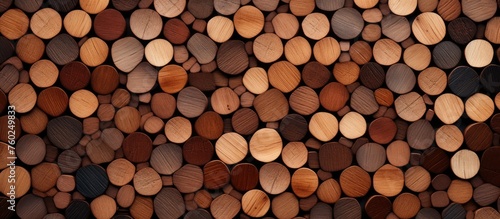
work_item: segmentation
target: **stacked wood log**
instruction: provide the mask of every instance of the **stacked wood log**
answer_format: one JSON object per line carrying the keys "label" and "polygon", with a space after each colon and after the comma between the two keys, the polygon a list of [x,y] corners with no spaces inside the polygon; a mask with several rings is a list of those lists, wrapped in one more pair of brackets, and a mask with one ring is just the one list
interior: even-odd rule
{"label": "stacked wood log", "polygon": [[491,219],[500,217],[500,32],[499,1],[489,0],[132,0],[1,0],[0,8],[0,218],[58,219],[63,218],[183,218],[190,219],[213,218],[346,218],[444,218]]}

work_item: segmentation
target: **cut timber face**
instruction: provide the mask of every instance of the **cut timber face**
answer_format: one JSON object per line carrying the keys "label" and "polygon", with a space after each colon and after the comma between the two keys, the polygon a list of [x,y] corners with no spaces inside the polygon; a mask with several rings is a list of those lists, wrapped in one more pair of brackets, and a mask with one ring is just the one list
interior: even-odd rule
{"label": "cut timber face", "polygon": [[67,0],[0,0],[0,218],[107,218],[120,219],[143,218],[227,219],[232,218],[338,218],[350,219],[373,218],[500,218],[500,47],[500,0]]}

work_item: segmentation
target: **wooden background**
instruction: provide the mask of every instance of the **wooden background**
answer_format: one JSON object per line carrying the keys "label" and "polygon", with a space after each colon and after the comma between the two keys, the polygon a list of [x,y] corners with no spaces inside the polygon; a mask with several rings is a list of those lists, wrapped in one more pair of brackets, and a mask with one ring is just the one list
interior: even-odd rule
{"label": "wooden background", "polygon": [[[191,219],[214,218],[377,218],[446,218],[489,219],[500,218],[500,65],[500,30],[499,1],[491,0],[130,0],[0,0],[0,218],[54,219],[67,218],[184,218]],[[15,146],[16,212],[7,210],[10,190],[9,145]]]}

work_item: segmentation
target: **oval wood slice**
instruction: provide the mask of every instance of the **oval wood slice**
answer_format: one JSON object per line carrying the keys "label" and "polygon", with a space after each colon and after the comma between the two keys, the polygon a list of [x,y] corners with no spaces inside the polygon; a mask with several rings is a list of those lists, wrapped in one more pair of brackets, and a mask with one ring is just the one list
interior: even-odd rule
{"label": "oval wood slice", "polygon": [[59,80],[64,88],[70,91],[74,91],[82,89],[86,87],[90,81],[91,77],[90,71],[86,65],[81,62],[75,61],[67,64],[62,68],[59,74]]}
{"label": "oval wood slice", "polygon": [[475,152],[465,149],[463,149],[456,152],[451,159],[451,167],[455,175],[463,179],[469,179],[473,177],[478,173],[479,169],[480,162],[479,158]]}
{"label": "oval wood slice", "polygon": [[336,117],[329,113],[325,112],[319,112],[314,114],[309,122],[309,130],[312,135],[319,140],[325,142],[329,141],[334,138],[337,134],[339,129],[338,125],[338,121]]}
{"label": "oval wood slice", "polygon": [[186,87],[180,91],[177,97],[177,103],[176,105],[179,111],[182,114],[188,118],[192,118],[200,116],[205,110],[208,104],[208,100],[206,96],[198,89],[194,87]]}
{"label": "oval wood slice", "polygon": [[129,73],[127,77],[127,83],[126,85],[128,90],[135,93],[144,93],[149,91],[153,88],[156,83],[158,74],[157,70],[147,62],[142,62]]}
{"label": "oval wood slice", "polygon": [[396,111],[401,118],[407,121],[412,122],[413,122],[421,118],[424,114],[426,110],[426,107],[422,97],[417,93],[415,92],[411,92],[400,96],[396,99],[394,103],[395,105]]}
{"label": "oval wood slice", "polygon": [[442,70],[438,68],[434,67],[429,67],[421,72],[418,76],[418,84],[421,90],[422,89],[426,94],[431,95],[439,95],[445,90],[447,82],[446,73]]}
{"label": "oval wood slice", "polygon": [[238,9],[234,15],[233,21],[237,32],[239,35],[245,38],[252,38],[260,33],[264,26],[264,16],[262,12],[257,8],[253,6],[247,5]]}
{"label": "oval wood slice", "polygon": [[34,107],[36,103],[37,97],[34,89],[31,85],[22,83],[18,84],[12,88],[8,95],[9,104],[15,107],[15,112],[22,113],[26,113],[32,110]]}
{"label": "oval wood slice", "polygon": [[46,51],[49,58],[55,63],[59,65],[64,65],[70,63],[78,58],[79,50],[77,42],[68,34],[60,34],[51,39],[51,41],[47,44]]}
{"label": "oval wood slice", "polygon": [[125,37],[114,42],[111,49],[111,56],[116,67],[120,70],[125,72],[129,72],[133,70],[142,60],[144,56],[144,47],[136,38],[132,37]]}
{"label": "oval wood slice", "polygon": [[200,64],[206,64],[214,60],[216,56],[218,50],[216,44],[208,37],[202,34],[196,33],[188,40],[187,45],[187,49],[190,51]]}
{"label": "oval wood slice", "polygon": [[268,90],[269,86],[269,82],[268,77],[266,70],[260,67],[252,67],[246,71],[243,77],[242,82],[246,89],[247,89],[254,94],[261,94]]}
{"label": "oval wood slice", "polygon": [[412,31],[418,41],[425,45],[433,45],[439,43],[444,37],[446,33],[446,27],[442,18],[438,14],[431,12],[424,12],[416,17],[414,22],[412,24]]}
{"label": "oval wood slice", "polygon": [[66,110],[67,109],[69,100],[67,95],[63,89],[56,87],[51,87],[46,89],[39,93],[39,95],[37,99],[37,106],[46,113],[51,116],[56,117],[62,115]]}
{"label": "oval wood slice", "polygon": [[[311,61],[305,65],[302,71],[302,76],[301,74],[302,79],[307,86],[314,89],[321,88],[328,83],[331,77],[331,73],[330,72],[325,66],[320,63],[315,61]],[[300,89],[299,87],[297,90]]]}
{"label": "oval wood slice", "polygon": [[[236,132],[242,135],[250,135],[254,133],[258,128],[259,122],[259,118],[256,112],[251,109],[247,108],[241,108],[234,113],[231,120],[231,124],[235,132]],[[222,126],[221,128],[221,134],[222,132]],[[222,119],[220,121],[222,124]]]}
{"label": "oval wood slice", "polygon": [[207,33],[210,38],[216,42],[221,43],[223,43],[229,40],[232,36],[234,32],[234,25],[232,21],[228,18],[221,16],[214,16],[208,21],[207,26]]}
{"label": "oval wood slice", "polygon": [[113,150],[108,146],[100,139],[94,139],[87,143],[87,144],[85,148],[86,150],[87,155],[92,162],[96,164],[99,164],[111,162],[113,159],[115,154]]}
{"label": "oval wood slice", "polygon": [[130,19],[130,28],[133,34],[138,38],[144,40],[151,40],[155,38],[162,32],[163,28],[163,24],[162,19],[160,15],[157,11],[150,9],[137,9],[131,14]]}
{"label": "oval wood slice", "polygon": [[215,112],[216,112],[222,115],[226,115],[232,113],[238,109],[240,105],[240,100],[237,95],[231,88],[227,87],[223,87],[218,89],[214,91],[211,97],[211,105]]}
{"label": "oval wood slice", "polygon": [[484,0],[479,2],[467,0],[462,2],[462,10],[465,15],[471,19],[476,22],[481,22],[490,19],[495,13],[497,9],[495,6],[497,2],[490,0]]}
{"label": "oval wood slice", "polygon": [[185,205],[182,196],[178,190],[174,188],[163,188],[154,199],[154,205],[155,213],[160,217],[178,217],[182,216],[185,212]]}
{"label": "oval wood slice", "polygon": [[95,216],[99,218],[108,218],[113,216],[116,212],[116,210],[117,206],[115,200],[111,197],[107,195],[103,195],[96,198],[90,203],[90,207],[93,214]]}
{"label": "oval wood slice", "polygon": [[350,102],[350,105],[354,110],[363,115],[370,115],[374,113],[378,110],[379,106],[377,102],[376,101],[373,91],[363,86],[359,86],[352,94]]}
{"label": "oval wood slice", "polygon": [[77,191],[81,193],[84,196],[88,198],[94,198],[103,194],[108,186],[109,180],[105,170],[101,167],[97,165],[89,165],[81,168],[77,171],[75,179],[76,181],[76,187]]}
{"label": "oval wood slice", "polygon": [[250,152],[254,158],[262,162],[272,162],[280,156],[283,145],[282,140],[279,134],[276,130],[268,128],[264,128],[256,131],[250,140],[249,144],[249,148]]}
{"label": "oval wood slice", "polygon": [[464,137],[461,131],[457,126],[451,125],[444,125],[442,126],[436,130],[436,135],[435,137],[437,146],[441,147],[440,148],[449,152],[454,152],[460,148],[464,141]]}
{"label": "oval wood slice", "polygon": [[[196,121],[194,125],[195,130],[197,134],[210,140],[215,140],[221,136],[222,135],[224,126],[223,121],[220,115],[215,112],[211,111],[207,111],[200,115]],[[236,113],[232,115],[236,115]]]}
{"label": "oval wood slice", "polygon": [[30,194],[25,196],[20,199],[18,205],[17,203],[16,210],[17,216],[22,217],[37,218],[41,218],[43,217],[47,214],[47,210],[46,205],[43,198],[40,197],[32,194]]}
{"label": "oval wood slice", "polygon": [[175,172],[173,176],[173,183],[176,188],[182,193],[192,193],[197,191],[202,188],[203,184],[203,173],[201,168],[197,166],[189,164],[187,164]]}
{"label": "oval wood slice", "polygon": [[[366,87],[374,90],[375,89],[379,88],[384,82],[385,76],[385,72],[383,68],[378,63],[372,62],[368,62],[361,67],[360,72],[359,78],[361,83]],[[371,54],[369,58],[371,59]]]}
{"label": "oval wood slice", "polygon": [[[27,64],[32,64],[41,59],[45,51],[45,45],[43,41],[35,35],[33,34],[27,34],[25,35],[19,39],[15,49],[18,57],[24,62],[29,63]],[[8,47],[9,43],[6,42],[6,49],[8,53]]]}
{"label": "oval wood slice", "polygon": [[356,155],[356,159],[358,163],[362,168],[368,172],[374,172],[378,170],[385,162],[386,158],[386,154],[384,149],[381,145],[374,143],[367,143],[362,146],[357,150]]}
{"label": "oval wood slice", "polygon": [[412,148],[420,150],[424,150],[428,148],[433,144],[435,135],[435,132],[431,124],[426,120],[418,120],[410,125],[407,130],[407,140],[409,144]]}
{"label": "oval wood slice", "polygon": [[404,177],[403,173],[400,169],[389,164],[386,164],[380,168],[376,171],[373,177],[373,186],[375,190],[379,193],[388,197],[392,197],[398,195],[402,190],[404,186]]}
{"label": "oval wood slice", "polygon": [[38,87],[44,88],[52,86],[57,80],[57,79],[59,72],[56,65],[51,61],[49,60],[43,59],[34,63],[31,67],[29,71],[30,78],[33,83],[34,84]]}
{"label": "oval wood slice", "polygon": [[477,122],[483,122],[490,118],[493,114],[495,108],[493,100],[488,96],[484,94],[478,93],[473,95],[468,98],[465,104],[465,112],[467,113],[468,117]]}
{"label": "oval wood slice", "polygon": [[431,183],[431,177],[428,171],[422,167],[420,166],[414,166],[410,168],[405,172],[405,186],[411,190],[411,191],[418,192],[422,192],[426,190],[429,186]]}
{"label": "oval wood slice", "polygon": [[284,163],[290,168],[299,168],[303,166],[307,161],[308,153],[308,151],[306,147],[303,143],[299,142],[289,142],[283,149],[282,154],[282,158]]}
{"label": "oval wood slice", "polygon": [[394,41],[390,39],[381,39],[376,42],[373,48],[373,56],[376,62],[380,63],[379,64],[387,66],[392,65],[399,61],[401,57],[402,50],[400,46]]}
{"label": "oval wood slice", "polygon": [[82,89],[75,92],[70,96],[69,101],[69,108],[72,113],[79,118],[85,118],[90,116],[97,110],[98,106],[98,102],[97,98],[94,94],[87,90]]}
{"label": "oval wood slice", "polygon": [[248,215],[254,217],[261,217],[265,215],[269,210],[270,209],[271,201],[265,192],[255,189],[249,191],[244,194],[241,200],[242,206],[242,210]]}
{"label": "oval wood slice", "polygon": [[341,84],[346,85],[346,86],[351,84],[358,80],[360,72],[360,68],[357,63],[350,61],[347,62],[335,63],[333,70],[333,74],[336,80],[340,82]]}
{"label": "oval wood slice", "polygon": [[206,164],[212,157],[214,153],[214,147],[211,142],[207,139],[199,136],[194,136],[187,140],[182,148],[182,155],[183,159],[192,164],[201,166]]}
{"label": "oval wood slice", "polygon": [[[6,38],[10,40],[15,40],[20,38],[27,32],[29,27],[30,21],[28,17],[22,10],[18,9],[10,9],[3,13],[1,17],[2,23],[10,24],[2,28],[1,27],[0,33]],[[50,10],[52,9],[47,9]]]}
{"label": "oval wood slice", "polygon": [[364,23],[361,14],[356,10],[352,8],[343,8],[336,11],[333,16],[331,20],[332,29],[335,34],[342,39],[348,40],[357,37],[361,33]]}
{"label": "oval wood slice", "polygon": [[265,33],[260,35],[254,40],[253,45],[253,52],[256,58],[260,61],[266,63],[270,63],[274,62],[280,58],[283,54],[284,48],[281,40],[279,36],[273,33]]}
{"label": "oval wood slice", "polygon": [[158,81],[160,86],[163,91],[167,93],[172,94],[176,93],[183,89],[186,85],[188,80],[188,76],[186,71],[181,66],[173,64],[171,64],[166,66],[159,70],[158,77]]}
{"label": "oval wood slice", "polygon": [[230,180],[230,172],[226,164],[219,160],[213,160],[204,165],[203,170],[204,175],[203,176],[204,183],[204,187],[208,189],[218,189],[222,188],[228,184]]}
{"label": "oval wood slice", "polygon": [[277,121],[281,119],[288,114],[289,109],[288,102],[286,98],[280,90],[276,89],[270,89],[265,92],[257,96],[254,101],[254,107],[259,117],[262,122],[272,122]]}
{"label": "oval wood slice", "polygon": [[[217,52],[217,58],[216,56],[217,65],[222,72],[232,75],[237,75],[241,73],[248,68],[249,61],[248,56],[245,51],[244,44],[242,41],[236,40],[230,40],[223,43],[219,48]],[[254,52],[257,58],[257,54],[254,48]]]}
{"label": "oval wood slice", "polygon": [[291,63],[287,61],[280,61],[272,64],[269,69],[268,72],[269,83],[274,87],[284,93],[288,93],[295,89],[299,84],[301,79],[301,75],[298,69]]}
{"label": "oval wood slice", "polygon": [[343,191],[347,196],[352,197],[361,197],[367,194],[371,187],[371,179],[369,174],[359,166],[351,166],[343,170],[340,176],[340,185]]}
{"label": "oval wood slice", "polygon": [[[150,162],[152,167],[159,173],[165,175],[171,175],[182,166],[182,149],[178,145],[167,143],[157,147],[152,151],[151,156]],[[163,159],[167,157],[169,159]]]}
{"label": "oval wood slice", "polygon": [[273,198],[272,201],[271,206],[273,214],[281,218],[292,218],[298,215],[299,211],[299,202],[293,193],[287,192],[285,192]]}
{"label": "oval wood slice", "polygon": [[481,83],[483,86],[488,92],[495,93],[500,90],[500,87],[496,84],[499,80],[494,73],[495,72],[500,68],[500,66],[492,64],[487,66],[483,69],[481,73],[480,78]]}
{"label": "oval wood slice", "polygon": [[302,115],[308,115],[312,114],[319,108],[320,104],[319,98],[316,92],[311,88],[307,86],[301,86],[291,93],[289,101],[290,103],[290,108],[294,110],[296,112]]}
{"label": "oval wood slice", "polygon": [[167,119],[173,116],[174,112],[176,108],[176,102],[175,98],[171,95],[166,93],[160,92],[153,95],[151,101],[151,109],[154,114],[159,117],[163,119]]}
{"label": "oval wood slice", "polygon": [[118,129],[126,133],[130,133],[134,132],[139,128],[140,124],[140,114],[138,110],[132,107],[126,106],[121,108],[117,111],[117,112],[115,116],[115,124]]}
{"label": "oval wood slice", "polygon": [[106,170],[110,183],[117,186],[123,186],[131,182],[135,174],[135,166],[129,161],[125,159],[121,158],[120,158],[111,162],[108,166]]}
{"label": "oval wood slice", "polygon": [[468,43],[464,51],[467,62],[470,66],[478,68],[484,67],[489,64],[493,58],[494,53],[493,49],[491,45],[488,41],[480,39],[476,39]]}
{"label": "oval wood slice", "polygon": [[231,185],[236,189],[244,192],[255,188],[259,182],[259,172],[255,165],[248,163],[241,163],[236,165],[235,165],[231,171]]}
{"label": "oval wood slice", "polygon": [[227,194],[221,194],[213,200],[210,206],[210,211],[213,217],[218,218],[230,217],[230,218],[234,217],[240,212],[241,208],[241,202],[237,199]]}
{"label": "oval wood slice", "polygon": [[498,159],[494,158],[499,154],[500,154],[500,148],[495,146],[496,147],[491,147],[486,150],[483,154],[481,158],[481,162],[479,174],[484,180],[484,181],[492,184],[496,186],[500,186],[500,178],[498,178],[496,173],[500,171],[498,167]]}
{"label": "oval wood slice", "polygon": [[94,20],[94,29],[97,35],[102,39],[112,41],[110,40],[115,40],[122,36],[125,31],[126,26],[126,22],[124,17],[118,10],[112,9],[107,9],[97,14]]}
{"label": "oval wood slice", "polygon": [[331,178],[330,178],[321,183],[317,189],[317,193],[318,199],[326,203],[334,203],[338,201],[339,201],[341,194],[341,189],[339,183],[335,180]]}
{"label": "oval wood slice", "polygon": [[360,114],[356,112],[350,112],[344,115],[339,123],[339,130],[342,134],[345,137],[349,139],[355,139],[360,137],[364,135],[367,129],[366,122],[363,116]]}
{"label": "oval wood slice", "polygon": [[369,134],[371,139],[376,142],[380,144],[387,144],[391,142],[396,135],[397,133],[397,126],[392,119],[385,117],[380,117],[371,122],[368,129]]}
{"label": "oval wood slice", "polygon": [[87,39],[80,48],[80,57],[83,63],[91,67],[95,67],[104,63],[108,57],[109,49],[108,45],[101,39],[96,37],[92,37],[88,39]]}
{"label": "oval wood slice", "polygon": [[58,147],[62,149],[68,149],[76,144],[80,139],[82,135],[83,129],[82,123],[76,119],[72,117],[68,116],[58,117],[53,119],[48,122],[47,127],[47,135],[51,143]]}
{"label": "oval wood slice", "polygon": [[238,163],[243,160],[246,156],[248,152],[248,144],[244,138],[237,133],[231,132],[230,133],[226,133],[221,136],[217,141],[215,147],[216,153],[219,158],[220,159],[227,164],[234,164]]}
{"label": "oval wood slice", "polygon": [[[16,186],[16,195],[19,195],[19,197],[26,195],[28,191],[32,188],[32,182],[30,172],[24,168],[20,166],[19,166],[17,167],[16,168]],[[3,195],[8,196],[10,196],[11,191],[10,187],[12,184],[8,181],[11,174],[10,173],[10,168],[7,168],[0,172],[0,177],[3,181],[0,185],[0,191]],[[10,164],[10,159],[9,162]]]}
{"label": "oval wood slice", "polygon": [[451,182],[450,186],[447,191],[449,197],[451,201],[452,201],[459,204],[463,204],[467,202],[472,199],[473,193],[473,188],[471,184],[467,181],[456,179]]}
{"label": "oval wood slice", "polygon": [[55,10],[51,8],[44,8],[37,11],[33,16],[30,22],[30,28],[34,34],[43,39],[50,39],[56,36],[60,31],[62,27],[62,19],[59,13]]}
{"label": "oval wood slice", "polygon": [[[410,24],[406,18],[404,17],[392,14],[389,14],[382,19],[381,22],[382,33],[389,38],[397,42],[401,42],[408,38],[410,36],[411,32]],[[396,0],[398,2],[402,2],[397,0]]]}
{"label": "oval wood slice", "polygon": [[275,16],[274,17],[271,22],[272,22],[273,28],[276,35],[283,39],[290,39],[296,35],[299,29],[299,23],[297,17],[296,18],[293,14],[287,13],[280,13]]}
{"label": "oval wood slice", "polygon": [[169,0],[160,0],[158,1],[154,1],[154,7],[157,12],[162,16],[169,18],[172,18],[177,16],[181,14],[184,10],[186,6],[186,1],[184,0],[173,2]]}
{"label": "oval wood slice", "polygon": [[314,171],[308,168],[300,168],[293,173],[291,180],[291,186],[293,191],[297,197],[302,198],[308,197],[314,193],[318,187],[319,184],[317,175]]}
{"label": "oval wood slice", "polygon": [[416,195],[409,193],[403,193],[399,195],[398,195],[394,201],[393,204],[393,211],[398,217],[403,218],[411,218],[417,215],[421,207],[420,201],[418,197]]}
{"label": "oval wood slice", "polygon": [[311,39],[315,40],[319,40],[326,36],[329,32],[330,28],[329,20],[328,19],[324,14],[320,13],[312,13],[307,15],[301,23],[302,29],[304,31],[304,35]]}
{"label": "oval wood slice", "polygon": [[328,37],[326,37],[316,42],[313,48],[313,54],[316,61],[326,66],[326,65],[330,65],[338,59],[340,55],[340,46],[338,42],[335,38],[326,36]]}
{"label": "oval wood slice", "polygon": [[63,25],[68,34],[74,37],[81,38],[85,36],[90,32],[92,25],[92,20],[88,13],[82,10],[72,10],[65,16],[63,21]]}
{"label": "oval wood slice", "polygon": [[332,82],[323,87],[319,95],[321,106],[330,111],[337,111],[343,108],[347,102],[349,98],[349,94],[346,87],[344,85],[337,82]]}
{"label": "oval wood slice", "polygon": [[369,216],[373,218],[384,218],[391,212],[392,208],[392,204],[390,200],[386,197],[382,195],[372,195],[368,200],[365,205],[365,209],[368,215]]}
{"label": "oval wood slice", "polygon": [[400,94],[404,94],[410,92],[414,87],[416,82],[416,78],[414,72],[408,66],[404,64],[399,63],[391,66],[388,70],[386,76],[386,83],[388,88],[395,93]]}
{"label": "oval wood slice", "polygon": [[264,191],[270,194],[278,194],[282,193],[289,187],[291,178],[289,170],[284,165],[274,162],[270,162],[272,163],[267,163],[262,166],[259,171],[259,180],[260,184]]}
{"label": "oval wood slice", "polygon": [[176,18],[173,18],[168,20],[165,24],[163,28],[163,34],[167,40],[171,43],[176,44],[182,44],[186,42],[189,39],[190,35],[190,31],[186,24],[181,20]]}

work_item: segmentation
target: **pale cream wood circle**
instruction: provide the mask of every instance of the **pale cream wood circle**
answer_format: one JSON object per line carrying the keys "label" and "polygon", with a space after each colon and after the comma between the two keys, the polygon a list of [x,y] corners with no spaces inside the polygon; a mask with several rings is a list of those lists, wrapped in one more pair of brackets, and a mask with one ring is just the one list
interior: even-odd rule
{"label": "pale cream wood circle", "polygon": [[339,126],[337,118],[333,115],[327,112],[317,112],[312,116],[310,121],[309,124],[309,130],[314,137],[321,141],[325,142],[329,141],[334,138],[337,134],[338,132]]}
{"label": "pale cream wood circle", "polygon": [[207,26],[207,33],[210,38],[216,42],[221,43],[228,41],[230,39],[234,32],[234,26],[233,21],[226,17],[222,16],[215,16],[208,21]]}
{"label": "pale cream wood circle", "polygon": [[145,50],[145,56],[149,63],[154,66],[158,67],[162,67],[166,65],[172,60],[174,52],[173,47],[171,43],[164,39],[154,39],[156,40],[151,41],[146,45]]}
{"label": "pale cream wood circle", "polygon": [[249,144],[250,152],[255,159],[262,162],[271,162],[277,159],[280,155],[283,147],[283,143],[281,138],[279,134],[275,129],[267,128],[263,128],[256,131],[251,138]]}
{"label": "pale cream wood circle", "polygon": [[468,43],[464,51],[466,60],[469,65],[473,67],[480,68],[484,67],[489,64],[490,64],[494,56],[494,50],[492,46],[488,41],[481,39],[477,39]]}
{"label": "pale cream wood circle", "polygon": [[266,70],[260,67],[253,67],[249,69],[248,69],[244,75],[242,81],[246,89],[255,94],[261,94],[268,90],[269,86],[269,82],[268,77]]}
{"label": "pale cream wood circle", "polygon": [[462,179],[469,179],[473,177],[478,173],[480,165],[480,161],[478,155],[474,152],[470,150],[466,149],[462,149],[462,150],[456,152],[453,156],[450,161],[451,165],[451,168],[456,176]]}
{"label": "pale cream wood circle", "polygon": [[339,124],[339,129],[343,136],[349,139],[355,139],[360,137],[364,135],[366,131],[367,127],[367,125],[366,121],[362,115],[356,112],[352,111],[342,117]]}

